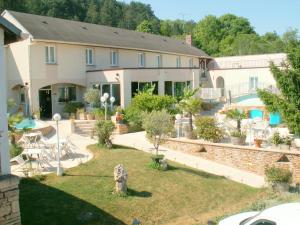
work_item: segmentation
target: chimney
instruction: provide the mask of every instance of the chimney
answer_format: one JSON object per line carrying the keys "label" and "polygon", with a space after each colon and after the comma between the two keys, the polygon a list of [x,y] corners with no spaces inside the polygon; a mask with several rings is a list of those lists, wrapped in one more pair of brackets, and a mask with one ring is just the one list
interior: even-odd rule
{"label": "chimney", "polygon": [[186,35],[186,44],[190,45],[191,47],[192,45],[192,35]]}

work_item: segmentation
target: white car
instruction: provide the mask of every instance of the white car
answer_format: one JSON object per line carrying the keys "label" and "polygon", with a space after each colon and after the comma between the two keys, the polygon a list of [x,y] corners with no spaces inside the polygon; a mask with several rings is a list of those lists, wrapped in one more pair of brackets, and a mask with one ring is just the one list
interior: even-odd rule
{"label": "white car", "polygon": [[219,225],[300,225],[300,203],[286,203],[288,204],[283,204],[269,208],[261,212],[254,211],[252,212],[248,212],[242,213],[228,217],[219,222]]}

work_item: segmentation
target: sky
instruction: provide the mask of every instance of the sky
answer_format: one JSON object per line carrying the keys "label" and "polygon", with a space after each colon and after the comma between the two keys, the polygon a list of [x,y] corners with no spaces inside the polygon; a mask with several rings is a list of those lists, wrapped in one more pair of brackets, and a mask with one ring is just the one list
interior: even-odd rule
{"label": "sky", "polygon": [[[135,0],[146,4],[150,4],[156,16],[160,19],[181,19],[198,21],[207,15],[211,14],[216,16],[220,16],[227,13],[230,13],[248,18],[252,25],[259,34],[263,34],[270,31],[275,31],[280,35],[290,28],[297,28],[300,32],[300,0]],[[122,0],[122,1],[130,4],[131,0]]]}

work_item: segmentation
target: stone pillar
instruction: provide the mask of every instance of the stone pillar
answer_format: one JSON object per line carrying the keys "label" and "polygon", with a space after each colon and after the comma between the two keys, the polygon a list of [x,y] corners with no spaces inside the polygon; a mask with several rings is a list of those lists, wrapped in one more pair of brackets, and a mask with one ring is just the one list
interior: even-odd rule
{"label": "stone pillar", "polygon": [[10,157],[9,153],[8,136],[7,111],[7,100],[6,83],[7,85],[5,73],[4,50],[4,30],[0,28],[0,175],[2,174],[3,175],[10,174]]}
{"label": "stone pillar", "polygon": [[21,224],[20,212],[19,207],[19,188],[18,190],[19,179],[18,177],[10,175],[5,175],[7,176],[0,176],[0,224],[7,225],[12,225],[12,224],[16,225]]}

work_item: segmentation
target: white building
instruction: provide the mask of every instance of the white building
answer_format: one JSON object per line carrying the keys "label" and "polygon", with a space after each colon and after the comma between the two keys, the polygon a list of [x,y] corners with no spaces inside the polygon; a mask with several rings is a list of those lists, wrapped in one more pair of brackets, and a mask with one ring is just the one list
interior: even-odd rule
{"label": "white building", "polygon": [[214,59],[199,49],[192,46],[188,37],[187,42],[162,36],[137,32],[123,29],[48,17],[8,11],[4,11],[2,16],[22,31],[22,40],[6,46],[6,52],[7,72],[6,70],[8,96],[13,97],[24,112],[29,115],[35,111],[41,110],[41,117],[50,118],[54,112],[61,112],[67,101],[81,101],[85,90],[90,87],[99,88],[102,94],[106,92],[116,98],[115,104],[125,107],[129,104],[133,95],[147,84],[155,84],[155,93],[162,95],[166,94],[177,96],[181,95],[185,86],[209,88],[208,93],[216,93],[213,97],[219,97],[226,94],[228,89],[243,85],[247,87],[258,87],[262,84],[275,84],[269,69],[270,60],[278,63],[285,59],[285,54],[250,56],[228,57]]}

